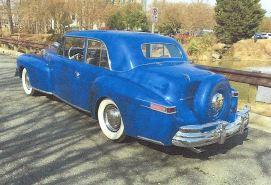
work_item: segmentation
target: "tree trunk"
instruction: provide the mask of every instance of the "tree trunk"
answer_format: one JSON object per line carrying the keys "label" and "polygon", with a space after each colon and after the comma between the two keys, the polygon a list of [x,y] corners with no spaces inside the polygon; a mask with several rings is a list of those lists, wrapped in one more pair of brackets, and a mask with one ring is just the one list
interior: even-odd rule
{"label": "tree trunk", "polygon": [[8,19],[9,23],[10,29],[11,34],[14,33],[13,16],[12,18],[11,5],[10,0],[6,0],[6,6]]}

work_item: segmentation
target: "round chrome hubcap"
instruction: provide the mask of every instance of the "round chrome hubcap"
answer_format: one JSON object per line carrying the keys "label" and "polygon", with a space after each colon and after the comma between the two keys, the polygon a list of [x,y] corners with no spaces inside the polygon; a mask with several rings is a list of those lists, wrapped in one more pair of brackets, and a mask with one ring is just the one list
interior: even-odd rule
{"label": "round chrome hubcap", "polygon": [[30,82],[29,77],[27,72],[26,71],[25,78],[25,84],[27,89],[30,90],[32,88]]}
{"label": "round chrome hubcap", "polygon": [[218,93],[214,95],[212,99],[212,105],[213,111],[214,109],[217,113],[218,112],[222,109],[224,102],[224,98],[222,94],[220,93]]}
{"label": "round chrome hubcap", "polygon": [[108,129],[114,132],[118,131],[121,125],[121,116],[120,112],[116,106],[111,104],[112,105],[107,105],[105,108],[103,116],[104,118],[104,120]]}

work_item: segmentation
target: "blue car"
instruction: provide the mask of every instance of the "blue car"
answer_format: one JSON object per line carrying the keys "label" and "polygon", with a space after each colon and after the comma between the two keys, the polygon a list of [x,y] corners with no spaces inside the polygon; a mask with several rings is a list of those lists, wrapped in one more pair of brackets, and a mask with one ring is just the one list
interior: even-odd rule
{"label": "blue car", "polygon": [[74,31],[66,33],[60,43],[55,43],[43,52],[42,56],[27,54],[21,55],[17,60],[17,74],[22,78],[22,85],[26,95],[33,95],[38,91],[55,96],[76,108],[90,113],[92,117],[97,119],[104,135],[111,140],[120,142],[129,136],[145,140],[162,145],[168,146],[172,145],[189,148],[196,151],[201,147],[216,143],[222,144],[228,138],[238,134],[246,136],[248,132],[249,110],[246,106],[243,110],[237,110],[239,93],[229,85],[229,81],[223,76],[200,68],[189,63],[186,54],[180,44],[174,39],[156,34],[115,31]]}

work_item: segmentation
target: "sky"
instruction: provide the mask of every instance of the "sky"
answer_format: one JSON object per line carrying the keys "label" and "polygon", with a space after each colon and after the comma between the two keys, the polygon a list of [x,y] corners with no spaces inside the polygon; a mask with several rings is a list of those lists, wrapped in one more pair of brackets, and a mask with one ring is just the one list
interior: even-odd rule
{"label": "sky", "polygon": [[[261,2],[263,9],[265,9],[267,11],[266,15],[269,16],[271,16],[271,0],[261,0]],[[192,2],[197,0],[168,0],[166,1],[173,2]],[[203,1],[212,5],[215,5],[216,1],[217,0],[205,0]]]}

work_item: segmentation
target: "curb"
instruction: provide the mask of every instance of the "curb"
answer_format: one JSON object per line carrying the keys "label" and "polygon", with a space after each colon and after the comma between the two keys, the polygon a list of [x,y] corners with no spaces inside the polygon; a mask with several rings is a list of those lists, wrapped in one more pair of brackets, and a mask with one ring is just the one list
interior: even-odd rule
{"label": "curb", "polygon": [[271,133],[271,117],[269,117],[261,115],[254,113],[251,112],[250,115],[250,122],[249,126],[252,128],[254,128],[267,132]]}

